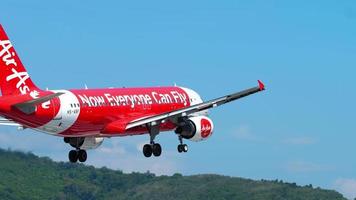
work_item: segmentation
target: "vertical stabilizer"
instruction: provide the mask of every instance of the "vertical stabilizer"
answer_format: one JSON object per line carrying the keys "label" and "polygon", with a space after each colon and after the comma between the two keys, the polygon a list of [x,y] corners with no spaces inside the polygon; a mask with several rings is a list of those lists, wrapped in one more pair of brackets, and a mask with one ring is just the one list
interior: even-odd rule
{"label": "vertical stabilizer", "polygon": [[13,47],[2,26],[0,24],[0,86],[1,92],[3,96],[8,95],[29,94],[35,98],[40,90],[35,86],[25,68],[19,58],[18,55]]}

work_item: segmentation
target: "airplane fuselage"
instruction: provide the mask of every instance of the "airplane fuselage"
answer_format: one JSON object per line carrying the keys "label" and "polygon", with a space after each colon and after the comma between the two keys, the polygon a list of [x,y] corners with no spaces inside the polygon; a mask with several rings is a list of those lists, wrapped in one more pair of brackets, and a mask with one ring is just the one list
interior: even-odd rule
{"label": "airplane fuselage", "polygon": [[[24,128],[30,128],[50,134],[66,137],[91,136],[103,136],[107,137],[133,135],[148,133],[146,127],[137,127],[128,130],[123,133],[117,133],[104,130],[106,124],[119,120],[126,121],[130,121],[145,117],[152,116],[191,106],[203,102],[198,94],[190,89],[179,87],[153,87],[149,88],[120,88],[98,89],[68,90],[56,90],[52,91],[65,93],[51,100],[40,105],[36,106],[36,112],[30,116],[18,111],[7,113],[0,113],[3,116],[13,119],[22,124],[24,124]],[[170,131],[175,129],[176,125],[168,121],[160,125],[160,131]]]}

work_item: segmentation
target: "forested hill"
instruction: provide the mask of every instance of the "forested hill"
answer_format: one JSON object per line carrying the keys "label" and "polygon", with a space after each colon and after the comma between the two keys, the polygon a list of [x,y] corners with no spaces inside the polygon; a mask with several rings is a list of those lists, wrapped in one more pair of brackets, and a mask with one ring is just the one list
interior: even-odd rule
{"label": "forested hill", "polygon": [[149,173],[137,173],[125,174],[120,171],[116,171],[103,168],[99,169],[92,167],[77,164],[61,163],[54,162],[47,158],[40,158],[30,153],[25,153],[0,150],[0,199],[75,199],[82,199],[86,200],[95,199],[134,199],[185,200],[189,199],[216,200],[224,199],[229,200],[235,199],[248,200],[327,200],[335,200],[344,199],[341,194],[334,191],[316,189],[311,186],[300,187],[294,184],[289,184],[278,181],[257,181],[213,175],[182,176],[178,174],[171,176],[162,176],[158,177]]}

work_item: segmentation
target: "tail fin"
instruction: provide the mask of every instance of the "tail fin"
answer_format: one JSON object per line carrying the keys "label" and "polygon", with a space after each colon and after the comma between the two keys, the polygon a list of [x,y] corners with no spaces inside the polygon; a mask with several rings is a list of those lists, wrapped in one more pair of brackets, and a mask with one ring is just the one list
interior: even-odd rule
{"label": "tail fin", "polygon": [[7,95],[26,94],[31,94],[31,96],[35,96],[39,90],[32,81],[25,68],[21,62],[17,54],[5,32],[3,28],[0,23],[0,86],[1,92],[3,96]]}

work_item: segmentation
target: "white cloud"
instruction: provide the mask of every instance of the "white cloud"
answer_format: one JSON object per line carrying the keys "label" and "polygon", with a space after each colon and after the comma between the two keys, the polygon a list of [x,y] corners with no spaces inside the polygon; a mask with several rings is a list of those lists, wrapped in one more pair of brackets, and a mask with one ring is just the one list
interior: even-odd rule
{"label": "white cloud", "polygon": [[[145,158],[142,153],[142,146],[147,143],[147,137],[136,136],[136,137],[115,138],[105,139],[104,144],[97,149],[88,151],[88,160],[86,164],[95,166],[96,167],[108,167],[108,168],[121,170],[128,173],[131,172],[145,172],[149,171],[158,175],[171,175],[177,172],[181,172],[184,160],[183,161],[177,152],[163,149],[162,156],[158,158]],[[10,148],[14,150],[20,150],[26,152],[32,152],[40,156],[49,157],[56,161],[68,161],[68,152],[72,149],[69,145],[64,143],[62,137],[56,137],[36,132],[31,130],[19,131],[15,129],[2,127],[0,130],[0,147],[5,149]]]}
{"label": "white cloud", "polygon": [[308,162],[302,161],[293,161],[288,163],[287,163],[286,167],[287,171],[291,172],[292,173],[307,173],[325,171],[329,171],[333,169],[329,166]]}
{"label": "white cloud", "polygon": [[3,148],[8,148],[25,151],[39,151],[48,150],[49,147],[54,150],[57,150],[62,149],[65,145],[62,138],[48,135],[28,130],[20,131],[15,130],[17,129],[2,129],[0,133],[0,147]]}
{"label": "white cloud", "polygon": [[317,143],[315,142],[317,141],[313,138],[309,137],[297,137],[293,138],[288,138],[284,140],[283,141],[284,144],[293,145],[309,145]]}
{"label": "white cloud", "polygon": [[346,198],[351,199],[352,199],[356,198],[356,179],[349,179],[339,178],[341,179],[337,179],[334,184],[334,188],[339,192],[343,194]]}
{"label": "white cloud", "polygon": [[[101,153],[108,154],[123,155],[127,153],[127,151],[123,145],[119,145],[121,144],[116,140],[111,140],[110,143],[110,145],[103,145],[98,147],[97,151]],[[107,142],[108,142],[107,138],[106,141]]]}
{"label": "white cloud", "polygon": [[111,154],[122,155],[126,153],[126,151],[124,147],[99,147],[98,150],[99,152],[107,154]]}
{"label": "white cloud", "polygon": [[[118,147],[105,147],[99,147],[99,149],[91,152],[88,159],[88,163],[97,167],[107,167],[113,169],[118,169],[128,173],[131,172],[145,172],[149,171],[158,175],[171,175],[179,171],[180,171],[179,162],[176,156],[177,152],[163,151],[162,156],[157,158],[155,157],[149,158],[145,158],[142,153],[142,149],[138,149],[128,150],[125,149],[124,151],[119,150],[118,152],[116,149]],[[139,142],[136,146],[142,146],[143,142]],[[130,145],[129,143],[124,145]],[[102,148],[105,150],[100,150]]]}
{"label": "white cloud", "polygon": [[258,137],[251,133],[250,127],[246,125],[242,125],[236,129],[233,133],[233,136],[238,139],[243,140],[258,140]]}

